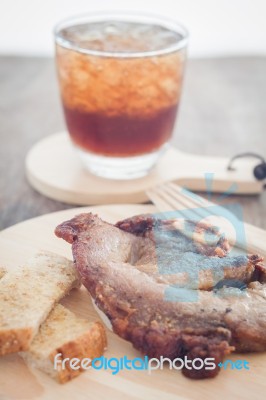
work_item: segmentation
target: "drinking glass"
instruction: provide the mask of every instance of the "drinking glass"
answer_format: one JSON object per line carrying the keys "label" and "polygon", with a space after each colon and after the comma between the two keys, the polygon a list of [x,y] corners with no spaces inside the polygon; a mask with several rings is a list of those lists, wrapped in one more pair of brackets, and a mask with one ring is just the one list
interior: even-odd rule
{"label": "drinking glass", "polygon": [[186,29],[176,22],[155,16],[129,13],[96,13],[66,20],[58,24],[55,29],[56,55],[59,83],[65,119],[70,138],[85,166],[92,173],[103,177],[115,179],[129,179],[145,176],[155,164],[166,147],[173,133],[181,92],[188,37]]}

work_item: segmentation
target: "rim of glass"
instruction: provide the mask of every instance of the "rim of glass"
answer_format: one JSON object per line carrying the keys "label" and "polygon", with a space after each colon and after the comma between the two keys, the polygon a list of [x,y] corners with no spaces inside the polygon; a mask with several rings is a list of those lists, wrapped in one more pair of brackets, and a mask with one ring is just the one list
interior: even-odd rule
{"label": "rim of glass", "polygon": [[[158,56],[175,52],[183,49],[187,46],[189,34],[187,30],[183,25],[176,21],[163,16],[159,16],[151,13],[140,13],[125,11],[113,12],[115,11],[107,11],[103,12],[96,12],[79,15],[67,18],[61,21],[55,26],[54,31],[55,42],[62,47],[85,54],[103,57],[128,58],[138,58]],[[106,51],[84,48],[66,39],[61,35],[61,31],[79,24],[90,22],[105,22],[110,21],[137,22],[151,24],[156,24],[173,31],[181,35],[181,39],[172,44],[171,45],[161,49],[149,51],[131,52],[116,52]]]}

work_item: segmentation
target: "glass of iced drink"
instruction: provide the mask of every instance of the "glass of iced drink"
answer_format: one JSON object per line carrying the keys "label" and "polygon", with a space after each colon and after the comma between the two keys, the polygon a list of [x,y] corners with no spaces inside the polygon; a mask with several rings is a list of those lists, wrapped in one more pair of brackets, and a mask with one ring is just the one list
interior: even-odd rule
{"label": "glass of iced drink", "polygon": [[187,31],[178,23],[152,16],[129,14],[106,14],[98,13],[76,18],[69,19],[58,24],[55,30],[56,52],[57,66],[61,95],[66,123],[71,139],[85,166],[93,173],[103,177],[115,179],[127,179],[145,176],[156,163],[172,136],[180,98],[187,43]]}

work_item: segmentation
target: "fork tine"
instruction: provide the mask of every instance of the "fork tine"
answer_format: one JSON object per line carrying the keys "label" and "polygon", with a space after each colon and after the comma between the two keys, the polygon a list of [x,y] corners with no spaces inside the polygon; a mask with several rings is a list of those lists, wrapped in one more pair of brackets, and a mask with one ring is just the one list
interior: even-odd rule
{"label": "fork tine", "polygon": [[156,206],[160,212],[174,211],[174,210],[170,205],[168,202],[161,198],[160,193],[159,195],[154,187],[153,189],[151,189],[146,191],[148,197]]}
{"label": "fork tine", "polygon": [[[182,189],[177,187],[176,189],[174,185],[165,184],[162,190],[170,194],[174,197],[177,203],[181,203],[188,208],[190,215],[193,210],[194,215],[203,219],[207,218],[209,222],[215,225],[226,228],[227,231],[228,233],[228,229],[225,222],[221,217],[221,213],[219,213],[215,207],[208,209],[210,203],[213,207],[215,204],[207,201],[202,203],[198,200],[193,201],[189,196],[185,197],[183,195]],[[228,234],[231,239],[232,233]]]}
{"label": "fork tine", "polygon": [[[147,195],[154,203],[159,210],[163,212],[170,211],[177,211],[184,219],[198,219],[198,217],[204,218],[208,217],[209,222],[222,228],[226,234],[227,237],[232,246],[235,246],[246,251],[252,252],[257,251],[256,243],[249,236],[249,243],[243,242],[236,237],[234,229],[227,226],[223,220],[222,215],[217,210],[222,207],[190,192],[185,190],[176,184],[171,182],[169,182],[148,190]],[[211,207],[215,206],[211,211],[211,216],[206,209],[204,212],[204,207]],[[186,214],[186,210],[189,210],[189,218]],[[196,216],[193,218],[192,215]],[[205,215],[202,213],[205,212]]]}
{"label": "fork tine", "polygon": [[[170,182],[166,185],[171,188],[176,197],[181,200],[185,198],[189,200],[191,204],[194,203],[194,207],[197,207],[202,210],[206,209],[205,215],[205,216],[209,216],[209,211],[208,213],[207,208],[211,208],[211,210],[209,210],[213,216],[217,216],[219,219],[223,214],[224,216],[225,207],[222,206],[205,199],[202,197],[192,192],[185,190],[184,190],[179,186],[178,185],[171,182]],[[226,209],[226,213],[230,215],[230,211]]]}
{"label": "fork tine", "polygon": [[162,185],[158,187],[157,186],[156,191],[170,206],[171,206],[172,210],[181,210],[189,207],[185,204],[181,201],[177,201],[176,197],[172,195],[171,190],[167,190],[169,189],[167,185]]}
{"label": "fork tine", "polygon": [[[189,210],[190,218],[193,218],[193,215],[191,216],[192,211],[194,211],[194,219],[200,217],[202,220],[208,217],[213,219],[213,222],[217,222],[215,217],[220,218],[221,213],[217,212],[218,208],[223,208],[191,192],[185,190],[181,187],[171,182],[169,182],[151,189],[147,195],[156,203],[157,199],[157,206],[161,209],[158,203],[159,201],[164,202],[164,206],[163,210],[173,211],[178,210],[185,209]],[[207,207],[213,207],[210,216],[209,210],[206,210]],[[156,198],[152,199],[152,192]]]}
{"label": "fork tine", "polygon": [[[195,208],[195,204],[186,199],[184,200],[181,198],[182,194],[178,194],[176,197],[176,192],[170,189],[168,184],[158,186],[147,191],[148,196],[154,203],[159,210],[161,212],[166,215],[167,220],[169,217],[169,211],[176,212],[177,215],[173,215],[174,219],[176,217],[180,218],[180,216],[185,220],[192,220],[196,221],[206,218],[209,214],[204,213],[204,209],[200,208]],[[234,241],[234,238],[231,239]]]}
{"label": "fork tine", "polygon": [[206,218],[209,214],[204,208],[202,205],[197,204],[194,202],[188,197],[183,196],[183,193],[178,192],[177,190],[168,184],[163,184],[165,185],[162,185],[161,189],[170,200],[171,198],[171,203],[174,208],[175,206],[177,210],[181,208],[189,210],[190,215],[193,212],[196,216],[198,220],[198,217],[202,218]]}
{"label": "fork tine", "polygon": [[169,194],[163,185],[160,186],[152,189],[147,192],[147,194],[149,197],[154,203],[158,208],[161,211],[178,211],[178,213],[182,216],[187,219],[198,219],[198,215],[192,210],[190,208],[189,213],[189,217],[187,211],[189,207],[175,200],[171,193]]}
{"label": "fork tine", "polygon": [[[165,214],[165,216],[168,220],[169,216],[169,212],[173,212],[177,211],[177,206],[173,207],[171,204],[171,200],[173,200],[172,198],[168,197],[166,193],[165,193],[159,188],[154,188],[146,192],[150,200],[154,201],[153,202],[161,213]],[[178,213],[185,219],[189,218],[187,214],[186,216],[186,209],[184,210],[181,206],[181,210],[179,206],[178,209]],[[190,214],[190,219],[194,219],[193,218]],[[195,214],[194,218],[195,220],[196,216]]]}
{"label": "fork tine", "polygon": [[216,205],[216,204],[204,198],[189,190],[183,188],[177,184],[172,182],[168,182],[167,185],[169,187],[173,189],[176,193],[181,195],[184,197],[189,198],[197,207],[201,207],[203,206],[208,207]]}

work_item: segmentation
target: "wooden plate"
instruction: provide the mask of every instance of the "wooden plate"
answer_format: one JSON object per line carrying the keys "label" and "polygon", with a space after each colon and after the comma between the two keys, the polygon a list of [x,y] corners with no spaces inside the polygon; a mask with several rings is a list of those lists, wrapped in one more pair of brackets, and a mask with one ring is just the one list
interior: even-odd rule
{"label": "wooden plate", "polygon": [[[262,190],[263,182],[255,179],[252,172],[256,161],[252,159],[245,159],[237,161],[235,171],[227,171],[228,158],[205,156],[186,153],[173,147],[169,148],[161,158],[155,168],[145,177],[127,181],[110,180],[94,176],[84,169],[81,162],[77,156],[66,132],[61,132],[49,136],[35,144],[30,150],[26,158],[26,174],[31,185],[42,194],[53,199],[72,204],[81,205],[124,203],[141,203],[149,200],[145,190],[168,181],[173,181],[194,191],[208,191],[225,193],[234,182],[234,193],[243,194],[259,194]],[[213,175],[213,180],[209,177]]]}
{"label": "wooden plate", "polygon": [[[29,369],[19,357],[15,354],[0,358],[0,400],[30,400],[35,399],[42,400],[69,399],[88,400],[125,399],[166,400],[209,399],[213,400],[224,399],[260,400],[265,397],[266,383],[265,375],[266,361],[266,354],[229,355],[231,360],[245,359],[249,362],[250,370],[222,370],[218,376],[214,379],[195,381],[187,379],[178,371],[166,369],[154,371],[150,375],[145,371],[130,371],[124,370],[113,376],[109,370],[92,370],[84,372],[81,376],[64,385],[60,385],[38,370]],[[68,210],[42,216],[16,225],[0,233],[0,264],[8,268],[21,264],[38,250],[42,249],[56,252],[67,257],[71,257],[70,245],[55,237],[53,233],[55,226],[64,220],[68,219],[79,213],[91,211],[98,213],[102,218],[111,222],[140,213],[155,212],[155,208],[151,206],[135,205],[112,205]],[[78,291],[73,291],[62,303],[78,315],[92,320],[100,319],[92,305],[90,297],[85,288]],[[139,357],[140,353],[132,348],[131,344],[121,339],[109,330],[108,335],[108,349],[104,356],[109,357],[122,357],[126,354],[130,358]],[[246,228],[258,239],[258,248],[266,255],[265,231],[250,226]]]}

